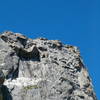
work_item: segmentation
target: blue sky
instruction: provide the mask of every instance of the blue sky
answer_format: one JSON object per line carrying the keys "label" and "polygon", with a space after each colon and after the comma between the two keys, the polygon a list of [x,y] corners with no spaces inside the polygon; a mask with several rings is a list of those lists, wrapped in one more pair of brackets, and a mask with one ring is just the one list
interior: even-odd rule
{"label": "blue sky", "polygon": [[80,48],[81,54],[92,78],[95,90],[98,98],[100,98],[100,82],[99,78],[100,64],[100,44],[99,46],[100,40],[100,1],[98,0],[0,0],[0,32],[7,30],[10,30],[16,32],[20,32],[32,38],[41,37],[45,37],[49,39],[56,39],[60,40],[64,43],[78,46]]}

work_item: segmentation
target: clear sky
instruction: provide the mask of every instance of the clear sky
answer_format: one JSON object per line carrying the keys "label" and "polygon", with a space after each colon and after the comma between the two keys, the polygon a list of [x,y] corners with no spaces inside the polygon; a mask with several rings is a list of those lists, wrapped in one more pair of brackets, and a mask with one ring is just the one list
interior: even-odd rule
{"label": "clear sky", "polygon": [[16,32],[20,32],[32,38],[41,37],[45,37],[49,39],[56,39],[60,40],[64,43],[78,46],[80,48],[81,54],[92,78],[94,86],[98,99],[100,99],[100,73],[100,25],[100,0],[0,0],[0,32],[7,30],[10,30]]}

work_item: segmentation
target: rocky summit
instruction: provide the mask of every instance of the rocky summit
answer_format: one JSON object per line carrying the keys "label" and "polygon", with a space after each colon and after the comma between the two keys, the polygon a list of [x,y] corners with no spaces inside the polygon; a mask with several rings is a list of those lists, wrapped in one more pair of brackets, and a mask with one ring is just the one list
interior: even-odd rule
{"label": "rocky summit", "polygon": [[94,92],[92,84],[91,79],[86,68],[85,67],[81,58],[80,53],[77,47],[69,45],[66,45],[57,40],[49,40],[45,38],[30,39],[23,35],[19,33],[15,33],[9,31],[1,33],[0,38],[0,100],[97,100]]}

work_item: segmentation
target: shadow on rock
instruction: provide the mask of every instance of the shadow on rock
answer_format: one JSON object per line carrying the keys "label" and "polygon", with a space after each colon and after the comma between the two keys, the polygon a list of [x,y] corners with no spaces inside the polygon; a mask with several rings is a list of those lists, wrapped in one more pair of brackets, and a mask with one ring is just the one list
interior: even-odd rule
{"label": "shadow on rock", "polygon": [[5,85],[1,85],[0,88],[0,100],[12,100],[12,97],[8,89]]}

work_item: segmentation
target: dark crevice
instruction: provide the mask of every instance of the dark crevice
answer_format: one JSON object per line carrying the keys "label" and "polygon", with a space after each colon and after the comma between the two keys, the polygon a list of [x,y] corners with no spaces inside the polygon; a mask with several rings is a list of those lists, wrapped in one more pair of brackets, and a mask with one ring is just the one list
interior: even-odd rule
{"label": "dark crevice", "polygon": [[27,60],[40,61],[40,53],[36,47],[34,47],[32,51],[28,52],[28,51],[22,48],[19,48],[15,47],[14,49],[16,53],[21,60]]}
{"label": "dark crevice", "polygon": [[7,87],[8,86],[3,85],[1,86],[0,87],[0,100],[13,100],[11,95]]}
{"label": "dark crevice", "polygon": [[81,99],[84,99],[86,97],[78,95]]}
{"label": "dark crevice", "polygon": [[54,64],[59,65],[59,63],[58,62],[53,60],[52,63],[56,63]]}
{"label": "dark crevice", "polygon": [[8,37],[3,35],[1,36],[0,37],[1,39],[6,42],[8,41]]}
{"label": "dark crevice", "polygon": [[81,70],[84,66],[80,58],[76,58],[76,62],[77,60],[79,62],[79,66],[75,66],[75,68],[78,70],[75,72],[80,72]]}
{"label": "dark crevice", "polygon": [[19,69],[19,65],[16,70],[12,73],[12,79],[14,79],[18,78]]}
{"label": "dark crevice", "polygon": [[25,38],[26,39],[18,37],[17,38],[21,44],[25,47],[27,43],[27,39]]}
{"label": "dark crevice", "polygon": [[47,48],[42,47],[38,47],[39,50],[43,51],[47,51]]}
{"label": "dark crevice", "polygon": [[61,67],[73,70],[73,68],[71,68],[68,66],[63,66]]}
{"label": "dark crevice", "polygon": [[8,78],[14,79],[18,78],[19,68],[19,59],[18,61],[17,68],[15,70],[13,65],[12,69],[9,69],[9,72],[7,76],[6,75],[6,79],[10,79]]}

